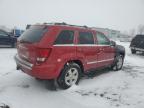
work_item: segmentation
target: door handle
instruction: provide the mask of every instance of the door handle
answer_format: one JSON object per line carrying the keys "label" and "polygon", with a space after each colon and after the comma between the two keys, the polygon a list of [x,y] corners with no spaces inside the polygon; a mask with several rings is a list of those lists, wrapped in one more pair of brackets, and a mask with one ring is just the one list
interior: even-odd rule
{"label": "door handle", "polygon": [[104,49],[102,48],[100,48],[100,51],[104,51]]}
{"label": "door handle", "polygon": [[100,48],[98,54],[100,54],[105,50],[103,48]]}

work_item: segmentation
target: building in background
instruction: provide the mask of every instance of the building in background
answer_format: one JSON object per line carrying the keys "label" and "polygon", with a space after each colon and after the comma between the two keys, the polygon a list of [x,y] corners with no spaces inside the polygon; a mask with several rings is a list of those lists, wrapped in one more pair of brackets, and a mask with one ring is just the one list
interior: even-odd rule
{"label": "building in background", "polygon": [[103,28],[93,27],[91,28],[94,29],[103,33],[109,38],[113,40],[117,40],[120,34],[120,31],[107,28]]}
{"label": "building in background", "polygon": [[119,40],[122,42],[131,42],[131,41],[133,37],[133,36],[128,35],[120,33],[118,37],[118,41]]}

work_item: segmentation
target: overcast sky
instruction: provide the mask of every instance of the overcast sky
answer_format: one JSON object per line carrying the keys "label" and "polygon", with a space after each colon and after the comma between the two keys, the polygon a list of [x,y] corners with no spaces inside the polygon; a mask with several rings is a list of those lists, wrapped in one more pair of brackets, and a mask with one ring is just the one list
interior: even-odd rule
{"label": "overcast sky", "polygon": [[138,28],[136,27],[140,24],[144,24],[144,0],[0,0],[0,25],[5,25],[9,27],[12,27],[17,26],[21,28],[25,28],[26,24],[31,24],[47,22],[66,22],[71,24],[84,25],[100,27],[109,28],[120,30],[125,31],[123,30],[128,30],[134,28]]}

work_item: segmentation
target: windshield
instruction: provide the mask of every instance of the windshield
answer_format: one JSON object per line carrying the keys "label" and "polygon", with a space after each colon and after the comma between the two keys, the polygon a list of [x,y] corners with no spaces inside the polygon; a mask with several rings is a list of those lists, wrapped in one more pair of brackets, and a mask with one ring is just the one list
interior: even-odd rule
{"label": "windshield", "polygon": [[144,39],[144,35],[137,35],[134,39],[134,40],[139,41]]}
{"label": "windshield", "polygon": [[47,27],[45,26],[32,26],[24,32],[18,39],[20,42],[24,42],[31,43],[39,42],[44,35],[44,34],[47,30]]}

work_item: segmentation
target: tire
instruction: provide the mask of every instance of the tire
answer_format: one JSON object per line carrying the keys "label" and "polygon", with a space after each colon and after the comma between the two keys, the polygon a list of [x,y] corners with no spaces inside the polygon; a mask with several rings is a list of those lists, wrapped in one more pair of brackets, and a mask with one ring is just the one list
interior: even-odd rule
{"label": "tire", "polygon": [[121,55],[119,55],[115,57],[114,63],[112,67],[112,70],[117,71],[122,69],[123,65],[124,57]]}
{"label": "tire", "polygon": [[131,48],[131,53],[134,54],[136,54],[136,50],[132,49]]}
{"label": "tire", "polygon": [[60,88],[64,89],[68,89],[70,87],[75,84],[78,84],[79,81],[81,76],[81,69],[79,65],[75,63],[69,63],[69,64],[64,66],[64,68],[61,73],[61,74],[58,79],[57,82]]}
{"label": "tire", "polygon": [[35,78],[35,80],[40,82],[44,80],[43,79]]}

